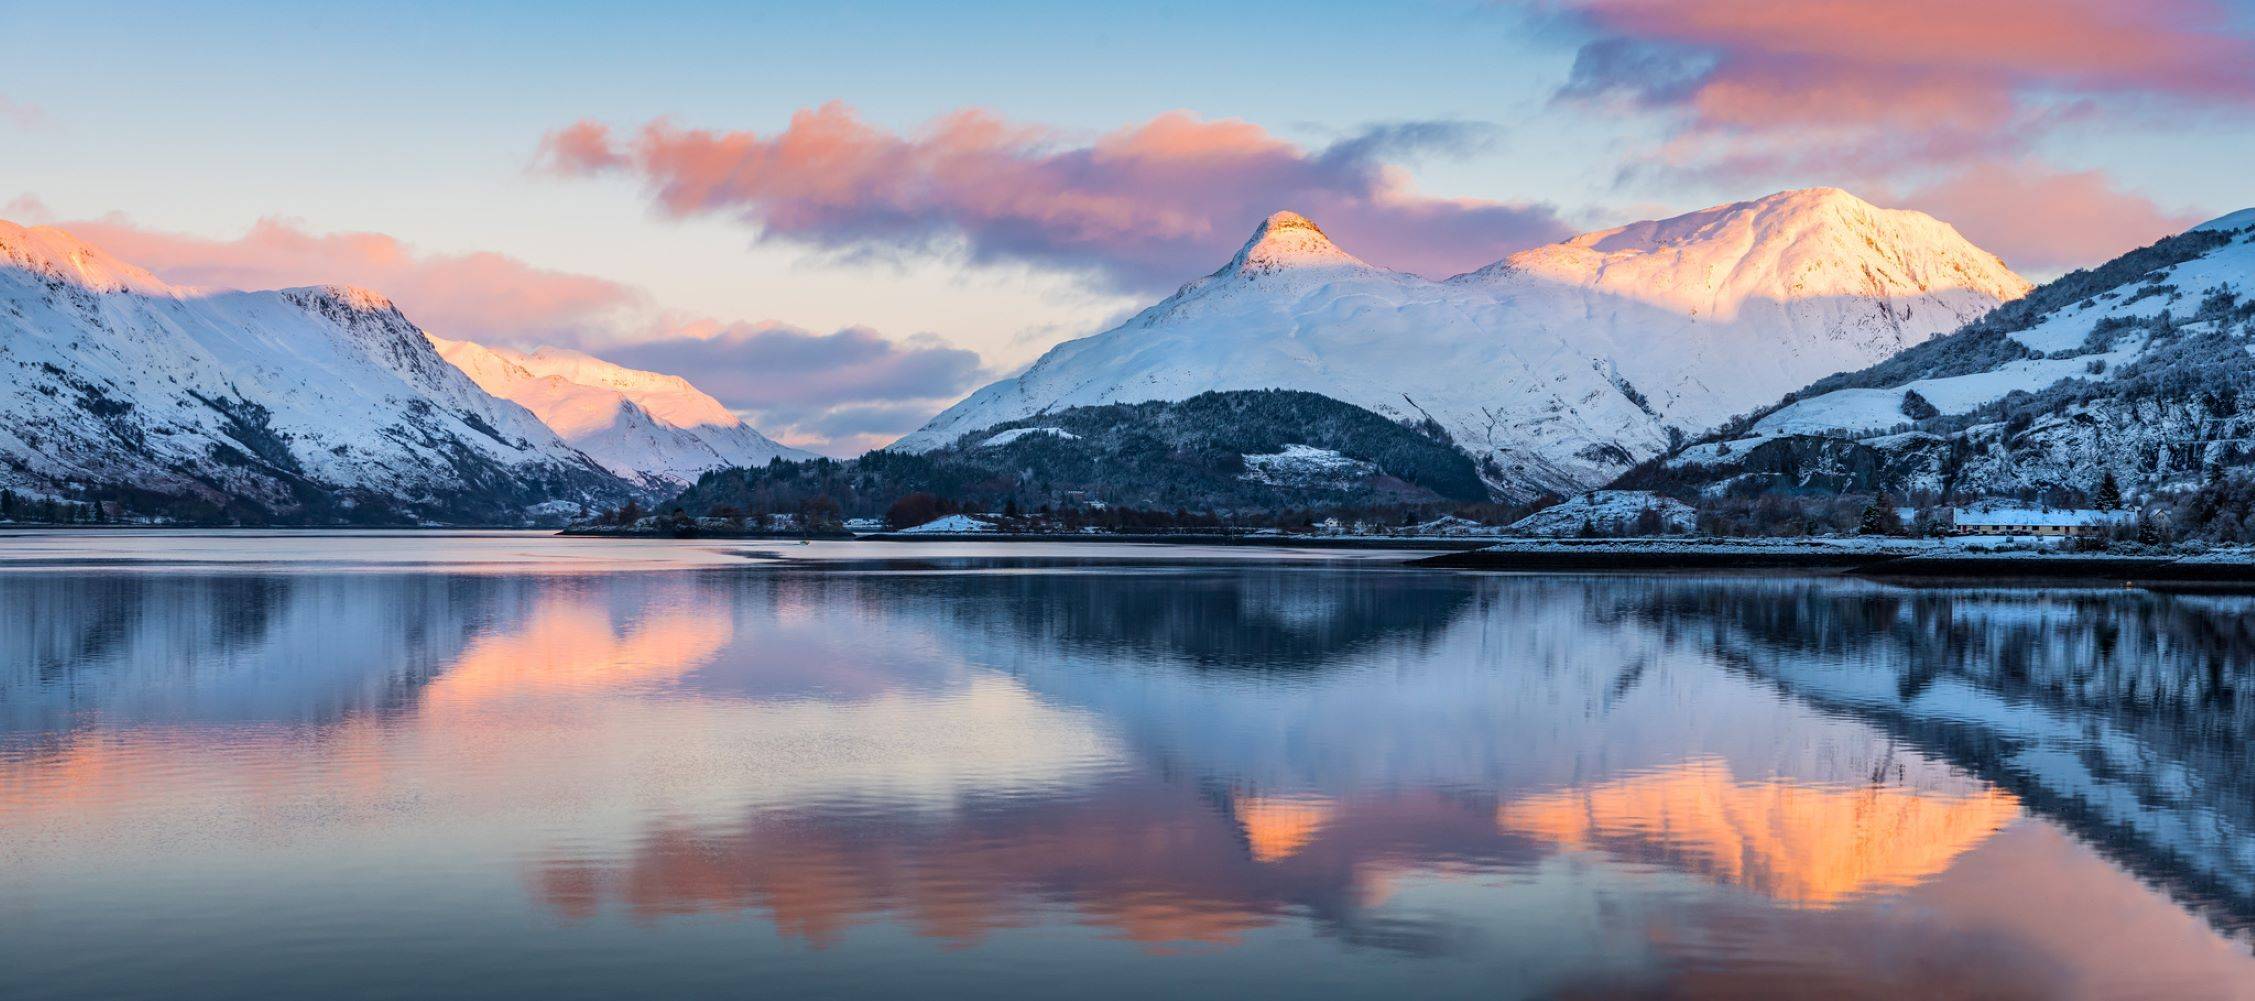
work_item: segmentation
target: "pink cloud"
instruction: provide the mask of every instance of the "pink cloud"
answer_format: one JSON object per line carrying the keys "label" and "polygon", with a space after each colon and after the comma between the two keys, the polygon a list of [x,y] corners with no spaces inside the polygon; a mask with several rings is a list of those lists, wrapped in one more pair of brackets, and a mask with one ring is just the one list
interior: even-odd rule
{"label": "pink cloud", "polygon": [[450,254],[424,253],[393,237],[375,232],[314,234],[285,221],[265,218],[238,239],[215,239],[146,229],[114,216],[60,225],[121,258],[181,284],[244,289],[262,289],[317,284],[352,284],[381,291],[421,325],[437,334],[523,344],[544,342],[579,343],[602,336],[623,316],[645,306],[643,294],[629,286],[596,277],[540,268],[493,251]]}
{"label": "pink cloud", "polygon": [[2035,162],[1985,162],[1902,197],[1901,202],[1950,221],[1971,240],[2025,271],[2056,271],[2103,261],[2199,222],[2199,216],[2164,211],[2148,198],[2119,190],[2101,171],[2056,171]]}
{"label": "pink cloud", "polygon": [[1695,4],[1663,0],[1575,0],[1567,5],[1586,19],[1599,37],[1584,48],[1566,92],[1574,96],[1627,95],[1649,105],[1682,108],[1697,126],[1738,130],[1853,124],[1939,129],[1993,129],[2014,124],[2035,105],[2060,99],[2157,96],[2246,106],[2255,102],[2255,40],[2233,29],[2227,8],[2210,0],[1988,0],[1896,0],[1885,4],[1854,0],[1714,0]]}
{"label": "pink cloud", "polygon": [[42,225],[52,218],[52,212],[42,199],[30,193],[22,193],[0,206],[0,218],[23,225]]}
{"label": "pink cloud", "polygon": [[771,238],[836,252],[937,251],[961,247],[974,262],[1016,261],[1088,271],[1123,289],[1164,289],[1219,265],[1265,216],[1284,207],[1314,216],[1348,248],[1382,265],[1439,276],[1469,270],[1521,248],[1565,236],[1566,229],[1549,206],[1420,196],[1389,157],[1454,151],[1486,141],[1493,130],[1464,123],[1414,122],[1380,126],[1320,149],[1305,149],[1242,121],[1208,121],[1178,111],[1080,143],[1048,128],[1012,123],[976,108],[943,116],[913,134],[895,134],[865,123],[849,107],[835,102],[797,113],[780,133],[712,132],[655,120],[623,139],[599,123],[579,122],[546,137],[539,162],[568,176],[623,171],[647,183],[659,208],[670,215],[732,214]]}
{"label": "pink cloud", "polygon": [[2041,271],[2100,261],[2190,222],[2094,171],[2066,171],[2036,159],[2037,147],[2064,128],[2168,111],[2255,113],[2255,36],[2216,0],[1896,0],[1884,4],[1855,0],[1706,0],[1563,0],[1589,34],[1559,99],[1634,108],[1663,115],[1669,132],[1652,154],[1632,163],[1623,175],[1699,179],[1730,184],[1842,184],[1877,191],[1915,190],[1908,201],[1958,225],[1971,238],[2022,267]]}

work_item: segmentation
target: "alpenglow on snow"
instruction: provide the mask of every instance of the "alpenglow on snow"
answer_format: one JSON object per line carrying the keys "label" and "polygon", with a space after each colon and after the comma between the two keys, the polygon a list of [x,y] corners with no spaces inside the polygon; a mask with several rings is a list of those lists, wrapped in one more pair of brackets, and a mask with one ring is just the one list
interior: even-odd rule
{"label": "alpenglow on snow", "polygon": [[1927,341],[1870,367],[1827,376],[1774,401],[1751,421],[1679,450],[1659,468],[1634,475],[1710,490],[1876,490],[1969,497],[2069,488],[2096,493],[2109,475],[2122,495],[2134,498],[2190,488],[2217,472],[2255,464],[2255,354],[2255,209],[2226,216],[2052,282],[1963,330]]}
{"label": "alpenglow on snow", "polygon": [[248,292],[175,286],[61,230],[0,223],[0,362],[0,483],[23,497],[104,496],[190,516],[398,522],[432,520],[514,523],[543,510],[552,517],[625,499],[632,491],[519,406],[491,396],[435,352],[423,333],[382,296],[366,290],[331,286]]}
{"label": "alpenglow on snow", "polygon": [[1593,233],[1520,253],[1469,274],[1438,281],[1370,265],[1336,246],[1315,223],[1291,211],[1270,216],[1229,263],[1111,330],[1054,347],[1022,375],[987,386],[890,447],[923,452],[1000,423],[1078,405],[1182,399],[1210,390],[1284,388],[1319,393],[1405,422],[1432,422],[1481,462],[1483,473],[1503,494],[1521,498],[1600,486],[1629,466],[1823,375],[1868,365],[2025,295],[2030,284],[1942,222],[1918,212],[1877,208],[1838,189],[1808,189]]}
{"label": "alpenglow on snow", "polygon": [[702,472],[721,468],[764,465],[776,457],[794,461],[816,458],[815,454],[779,444],[745,423],[725,406],[681,377],[627,368],[581,352],[545,346],[530,353],[435,337],[430,338],[440,355],[466,373],[490,394],[521,404],[564,439],[618,475],[654,489],[672,491],[695,481]]}

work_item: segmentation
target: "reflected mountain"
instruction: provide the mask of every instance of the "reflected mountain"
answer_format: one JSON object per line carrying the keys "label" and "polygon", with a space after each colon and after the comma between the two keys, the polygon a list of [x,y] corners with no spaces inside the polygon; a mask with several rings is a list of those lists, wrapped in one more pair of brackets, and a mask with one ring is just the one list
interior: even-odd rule
{"label": "reflected mountain", "polygon": [[759,912],[781,931],[817,946],[835,945],[852,926],[898,918],[921,934],[966,947],[1001,929],[1068,919],[1151,949],[1234,946],[1249,932],[1298,916],[1349,942],[1414,953],[1444,951],[1460,932],[1430,918],[1390,916],[1379,910],[1394,875],[1445,864],[1466,872],[1519,869],[1544,854],[1539,841],[1495,827],[1491,806],[1424,792],[1379,795],[1324,806],[1319,824],[1309,815],[1279,816],[1273,803],[1146,774],[1125,776],[1056,797],[973,797],[942,814],[848,809],[768,812],[716,825],[652,824],[622,861],[551,855],[534,868],[537,891],[559,914],[585,919],[614,904],[637,918],[706,913]]}
{"label": "reflected mountain", "polygon": [[[856,609],[853,644],[1000,670],[1045,703],[1080,714],[1116,737],[1127,760],[1104,782],[994,796],[970,786],[945,804],[761,811],[699,824],[670,818],[647,827],[622,859],[549,852],[536,865],[539,892],[559,914],[589,919],[614,906],[638,917],[757,912],[813,944],[837,943],[848,928],[898,915],[925,934],[962,945],[1063,909],[1070,919],[1147,946],[1224,945],[1295,914],[1346,940],[1419,954],[1454,947],[1473,926],[1426,915],[1410,920],[1383,907],[1395,881],[1519,873],[1566,852],[1666,866],[1794,905],[1823,906],[1914,887],[2020,815],[2016,800],[1914,752],[1873,746],[1868,727],[1811,715],[1761,682],[1723,671],[1591,596],[1608,582],[1301,570],[1285,573],[781,576],[769,585],[774,605]],[[1198,642],[1183,630],[1228,629],[1233,617],[1260,620],[1246,632],[1272,641],[1237,649],[1246,669],[1217,671],[1208,660],[1244,638]]]}
{"label": "reflected mountain", "polygon": [[88,573],[0,575],[0,606],[11,610],[0,636],[0,731],[15,734],[66,730],[98,721],[108,725],[167,722],[327,724],[357,713],[398,709],[410,702],[415,690],[446,669],[479,631],[523,615],[543,584],[524,578],[421,575],[223,576]]}
{"label": "reflected mountain", "polygon": [[2244,932],[2255,924],[2255,689],[2255,600],[2108,590],[1907,590],[1842,582],[1741,580],[1700,588],[1649,586],[1599,597],[1689,647],[1711,650],[1725,662],[1810,704],[1866,722],[2014,793],[2028,809],[2051,818],[2229,930]]}
{"label": "reflected mountain", "polygon": [[[1632,976],[1703,968],[1686,989],[1779,987],[1747,972],[1745,942],[1805,946],[1806,962],[1873,963],[1871,949],[1947,954],[2012,984],[2032,970],[2073,967],[2076,935],[2136,941],[2204,970],[2239,969],[2173,923],[2185,902],[2218,927],[2243,927],[2255,898],[2255,711],[2240,695],[2255,655],[2255,604],[2229,599],[2092,591],[1918,591],[1833,579],[1494,576],[1319,568],[1000,568],[947,572],[757,566],[740,570],[546,576],[394,574],[0,576],[0,599],[26,609],[0,639],[0,837],[25,824],[32,848],[145,836],[161,847],[296,844],[475,845],[547,915],[575,928],[756,916],[797,945],[849,950],[860,928],[897,926],[951,948],[984,948],[1056,924],[1153,952],[1250,947],[1296,931],[1401,960],[1505,956],[1578,989],[1569,940],[1643,956]],[[2075,874],[2072,901],[2110,903],[2082,921],[1998,909],[1999,888],[2043,879],[2002,844]],[[1904,930],[1908,908],[1958,941]]]}
{"label": "reflected mountain", "polygon": [[[1390,646],[1422,647],[1433,642],[1470,607],[1472,593],[1458,582],[1426,573],[1269,569],[1225,571],[1169,571],[978,575],[945,581],[946,609],[960,628],[1014,659],[1057,656],[1235,672],[1301,672],[1322,670]],[[872,602],[893,602],[905,597],[897,590],[871,592]]]}

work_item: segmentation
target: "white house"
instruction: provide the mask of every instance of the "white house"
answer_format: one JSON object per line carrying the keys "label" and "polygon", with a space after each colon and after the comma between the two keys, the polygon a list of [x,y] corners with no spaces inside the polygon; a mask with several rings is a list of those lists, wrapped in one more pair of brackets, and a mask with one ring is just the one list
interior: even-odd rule
{"label": "white house", "polygon": [[1957,508],[1952,511],[1951,532],[1956,535],[1999,536],[2077,537],[2103,535],[2115,525],[2134,519],[2133,513],[2093,509],[2042,509],[1995,507],[1991,508]]}

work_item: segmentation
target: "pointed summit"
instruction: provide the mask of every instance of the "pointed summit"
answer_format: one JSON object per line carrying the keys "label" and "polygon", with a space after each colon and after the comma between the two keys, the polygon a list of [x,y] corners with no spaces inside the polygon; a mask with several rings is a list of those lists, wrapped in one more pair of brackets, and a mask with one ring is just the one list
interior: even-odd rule
{"label": "pointed summit", "polygon": [[1225,273],[1254,276],[1304,268],[1349,268],[1370,270],[1370,266],[1337,247],[1313,221],[1293,211],[1278,211],[1264,220],[1226,268]]}

